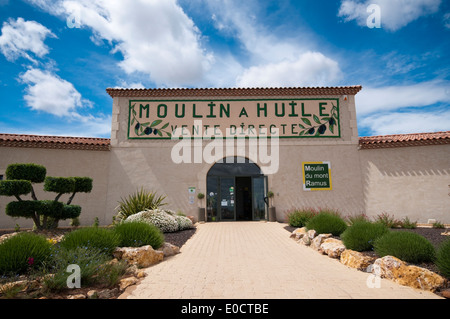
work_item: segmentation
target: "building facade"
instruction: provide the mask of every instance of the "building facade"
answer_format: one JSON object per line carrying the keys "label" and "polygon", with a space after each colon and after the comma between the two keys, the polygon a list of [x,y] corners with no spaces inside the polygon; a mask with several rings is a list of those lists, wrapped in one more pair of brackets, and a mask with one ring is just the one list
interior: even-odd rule
{"label": "building facade", "polygon": [[[310,207],[335,209],[345,216],[364,213],[373,218],[382,213],[425,223],[432,219],[444,223],[450,223],[450,132],[364,137],[358,137],[355,102],[355,95],[361,90],[359,86],[317,88],[193,89],[106,89],[113,100],[111,139],[30,136],[0,134],[0,177],[9,163],[30,162],[45,165],[49,176],[91,176],[94,181],[93,191],[88,194],[77,194],[74,203],[82,206],[81,224],[91,224],[96,216],[102,224],[111,224],[119,200],[143,187],[166,197],[167,207],[205,221],[269,220],[269,206],[275,206],[277,221],[286,221],[286,214],[293,209]],[[0,228],[14,227],[16,223],[24,227],[32,222],[22,219],[16,221],[4,214],[7,197],[0,197]],[[42,198],[49,197],[36,185],[35,189]],[[203,199],[196,198],[199,193],[206,195]]]}

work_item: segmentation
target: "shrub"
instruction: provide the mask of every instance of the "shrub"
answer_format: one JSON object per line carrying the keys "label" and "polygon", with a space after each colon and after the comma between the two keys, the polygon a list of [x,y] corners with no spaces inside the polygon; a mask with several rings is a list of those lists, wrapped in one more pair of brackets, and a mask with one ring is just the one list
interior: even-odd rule
{"label": "shrub", "polygon": [[[32,218],[35,228],[40,229],[47,228],[48,224],[57,227],[59,219],[75,218],[79,216],[81,212],[81,206],[69,206],[76,193],[81,192],[90,192],[92,188],[92,179],[85,177],[46,177],[46,167],[34,164],[9,164],[6,170],[7,180],[0,182],[0,196],[16,196],[17,202],[9,202],[6,208],[7,215],[14,217]],[[38,201],[32,183],[40,183],[44,181],[44,190],[57,193],[55,200],[53,201],[46,200],[42,201]],[[72,193],[69,199],[65,205],[59,202],[59,198],[65,193]],[[23,201],[20,196],[30,193],[34,203],[31,201]],[[48,219],[52,219],[52,223],[47,223]]]}
{"label": "shrub", "polygon": [[407,231],[390,231],[376,240],[374,246],[376,253],[382,257],[387,255],[391,255],[409,263],[416,263],[433,261],[435,254],[435,250],[432,244],[424,237],[418,234]]}
{"label": "shrub", "polygon": [[17,164],[9,164],[5,172],[7,180],[27,180],[33,183],[43,183],[46,175],[46,169],[44,166],[30,163],[28,164],[22,164],[17,163]]}
{"label": "shrub", "polygon": [[29,200],[24,200],[22,201],[15,201],[9,202],[6,206],[6,214],[11,217],[19,217],[32,218],[35,214],[36,211],[39,211],[40,207],[40,203],[39,201]]}
{"label": "shrub", "polygon": [[0,245],[0,274],[9,274],[13,273],[17,274],[24,273],[27,269],[39,267],[50,258],[52,244],[43,236],[28,232],[22,232],[3,241]]}
{"label": "shrub", "polygon": [[143,187],[141,190],[137,191],[126,198],[119,201],[119,205],[117,206],[118,212],[115,220],[119,222],[125,219],[134,214],[147,210],[154,210],[167,204],[163,202],[166,197],[164,196],[159,196],[155,193],[146,191]]}
{"label": "shrub", "polygon": [[80,282],[82,287],[98,284],[108,287],[117,283],[118,275],[123,274],[126,268],[126,261],[121,261],[115,264],[107,263],[111,258],[96,248],[88,247],[79,247],[72,249],[68,249],[62,248],[55,250],[52,263],[48,265],[47,271],[55,275],[45,277],[43,284],[44,288],[48,290],[55,291],[61,290],[67,288],[67,279],[72,273],[66,271],[68,266],[72,264],[77,264],[80,268]]}
{"label": "shrub", "polygon": [[347,226],[345,222],[338,214],[327,211],[321,211],[320,213],[309,220],[306,225],[306,229],[314,229],[318,234],[325,233],[330,233],[333,235],[338,236],[346,230]]}
{"label": "shrub", "polygon": [[174,216],[174,217],[178,224],[178,229],[180,230],[184,230],[188,229],[193,228],[193,224],[191,220],[185,216],[178,215]]}
{"label": "shrub", "polygon": [[89,177],[73,177],[73,178],[75,182],[75,192],[82,192],[87,193],[91,192],[91,191],[93,187],[93,179]]}
{"label": "shrub", "polygon": [[170,215],[177,221],[178,225],[178,230],[184,230],[188,229],[193,228],[193,224],[192,221],[183,214],[180,212],[178,213],[168,209],[163,210]]}
{"label": "shrub", "polygon": [[432,224],[432,228],[440,229],[444,229],[445,228],[444,224],[438,221],[437,221]]}
{"label": "shrub", "polygon": [[109,254],[119,245],[120,241],[120,236],[111,230],[111,229],[95,227],[87,227],[85,228],[77,229],[65,235],[61,241],[60,244],[62,248],[70,249],[74,249],[78,247],[82,247],[95,248],[99,249],[103,253]]}
{"label": "shrub", "polygon": [[120,238],[120,242],[119,246],[124,247],[138,247],[147,245],[151,245],[155,249],[159,248],[164,242],[164,236],[160,229],[153,225],[141,222],[136,221],[134,222],[129,222],[117,224],[114,228],[114,232],[118,234]]}
{"label": "shrub", "polygon": [[369,222],[369,218],[364,213],[360,213],[362,214],[359,214],[351,216],[347,216],[347,218],[346,218],[349,225],[353,225],[354,223],[362,221],[363,222]]}
{"label": "shrub", "polygon": [[390,215],[386,213],[382,213],[377,216],[375,221],[383,224],[387,227],[389,228],[393,228],[399,226],[401,222],[395,219],[394,216],[390,216]]}
{"label": "shrub", "polygon": [[304,227],[309,220],[316,215],[317,215],[317,211],[313,209],[303,209],[299,210],[295,210],[287,214],[288,219],[288,223],[290,226],[297,227]]}
{"label": "shrub", "polygon": [[50,192],[61,193],[61,194],[66,193],[72,193],[75,189],[75,182],[74,178],[68,177],[46,177],[44,183],[44,191]]}
{"label": "shrub", "polygon": [[450,239],[448,239],[442,243],[437,250],[436,257],[436,264],[438,268],[443,275],[448,278],[450,278]]}
{"label": "shrub", "polygon": [[155,226],[165,233],[168,232],[175,232],[179,230],[179,226],[178,223],[174,217],[163,210],[157,209],[153,210],[148,210],[137,213],[130,216],[124,221],[126,222],[135,221],[139,221],[151,224]]}
{"label": "shrub", "polygon": [[417,221],[413,222],[410,221],[408,217],[404,217],[406,218],[403,218],[400,224],[402,228],[409,229],[413,229],[417,228]]}
{"label": "shrub", "polygon": [[389,231],[387,227],[380,223],[372,223],[368,221],[360,221],[355,222],[349,227],[341,234],[341,238],[343,242],[347,249],[351,249],[357,251],[368,251],[373,249],[373,245],[376,239],[387,233]]}
{"label": "shrub", "polygon": [[22,180],[5,180],[0,183],[0,195],[5,196],[25,195],[30,193],[32,189],[32,186],[30,181]]}

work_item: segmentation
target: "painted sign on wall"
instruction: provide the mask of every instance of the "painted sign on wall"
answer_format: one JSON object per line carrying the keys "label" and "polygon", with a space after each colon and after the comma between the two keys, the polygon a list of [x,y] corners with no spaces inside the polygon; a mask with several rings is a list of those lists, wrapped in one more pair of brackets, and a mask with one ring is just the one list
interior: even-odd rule
{"label": "painted sign on wall", "polygon": [[331,166],[330,162],[302,162],[303,178],[303,188],[305,191],[324,190],[332,190],[331,175]]}
{"label": "painted sign on wall", "polygon": [[270,136],[277,133],[279,138],[309,138],[318,137],[335,138],[340,137],[339,104],[339,98],[318,98],[316,99],[256,99],[234,100],[129,100],[128,139],[170,139],[175,131],[182,138],[212,137],[216,136],[229,137]]}

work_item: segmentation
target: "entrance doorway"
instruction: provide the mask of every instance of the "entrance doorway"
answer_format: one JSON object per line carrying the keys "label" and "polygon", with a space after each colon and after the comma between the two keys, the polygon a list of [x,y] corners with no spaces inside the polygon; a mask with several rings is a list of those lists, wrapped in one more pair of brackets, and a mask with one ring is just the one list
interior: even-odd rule
{"label": "entrance doorway", "polygon": [[267,192],[267,179],[256,164],[245,158],[233,157],[235,158],[226,158],[213,165],[207,175],[207,192],[206,196],[207,208],[207,221],[215,221],[238,220],[244,221],[259,220],[267,220],[267,209],[265,199]]}

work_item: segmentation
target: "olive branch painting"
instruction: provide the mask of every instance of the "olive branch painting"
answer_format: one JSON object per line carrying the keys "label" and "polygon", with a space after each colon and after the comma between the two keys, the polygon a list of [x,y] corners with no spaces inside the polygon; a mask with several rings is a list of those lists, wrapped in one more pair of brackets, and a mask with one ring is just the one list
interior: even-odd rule
{"label": "olive branch painting", "polygon": [[145,136],[156,135],[162,138],[164,133],[169,137],[171,137],[171,132],[166,130],[169,126],[169,122],[163,124],[161,120],[156,120],[148,122],[141,123],[136,117],[137,113],[134,108],[136,103],[132,105],[132,112],[133,116],[130,125],[131,128],[134,124],[134,131],[137,136]]}
{"label": "olive branch painting", "polygon": [[299,127],[303,129],[299,134],[299,136],[306,136],[310,135],[319,136],[325,134],[327,128],[334,135],[335,126],[338,122],[339,118],[336,106],[332,103],[331,115],[324,117],[320,118],[314,114],[313,117],[314,123],[311,123],[310,119],[306,118],[301,118],[305,125],[299,124],[298,123]]}

